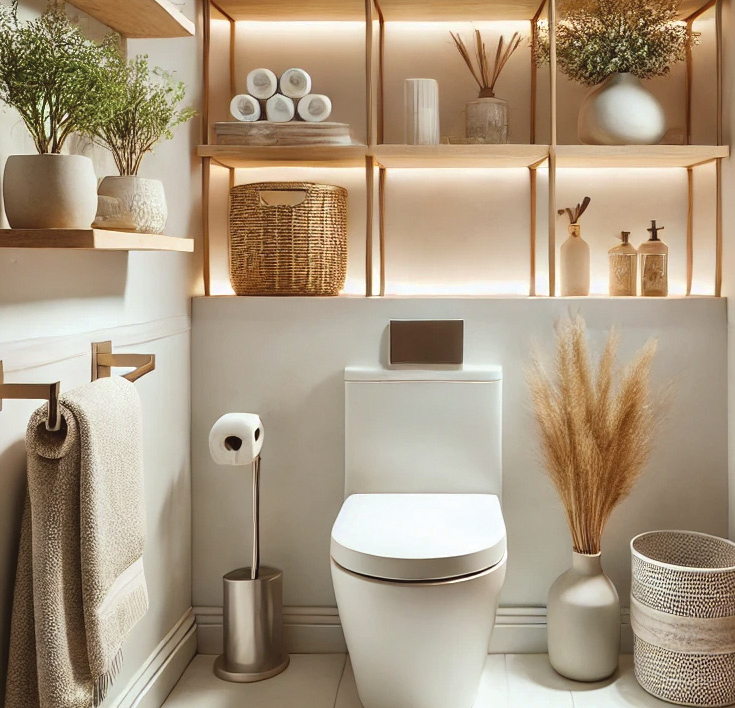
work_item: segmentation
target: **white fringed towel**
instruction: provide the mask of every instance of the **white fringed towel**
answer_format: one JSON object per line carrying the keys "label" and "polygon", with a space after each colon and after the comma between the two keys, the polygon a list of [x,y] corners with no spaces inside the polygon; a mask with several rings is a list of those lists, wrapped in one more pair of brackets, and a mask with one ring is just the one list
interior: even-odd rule
{"label": "white fringed towel", "polygon": [[308,94],[298,102],[298,113],[301,119],[308,122],[325,122],[331,113],[332,105],[331,99],[327,96],[322,94]]}
{"label": "white fringed towel", "polygon": [[23,521],[12,620],[5,708],[88,708],[102,703],[122,665],[122,644],[134,625],[147,612],[148,600],[142,560],[145,532],[142,453],[142,430],[140,402],[134,385],[120,377],[100,379],[60,397],[60,409],[63,419],[61,432],[46,431],[46,405],[33,414],[27,430],[28,466],[28,492]]}
{"label": "white fringed towel", "polygon": [[246,80],[247,93],[258,99],[265,100],[271,97],[277,92],[278,86],[278,80],[275,74],[270,70],[266,68],[258,68],[248,73]]}
{"label": "white fringed towel", "polygon": [[267,100],[266,105],[266,116],[268,121],[279,123],[289,122],[294,118],[295,112],[295,105],[293,100],[281,94],[276,94]]}
{"label": "white fringed towel", "polygon": [[281,93],[286,96],[293,99],[299,99],[309,94],[311,90],[312,82],[310,75],[302,69],[298,68],[292,68],[285,71],[281,76],[279,82],[279,88]]}

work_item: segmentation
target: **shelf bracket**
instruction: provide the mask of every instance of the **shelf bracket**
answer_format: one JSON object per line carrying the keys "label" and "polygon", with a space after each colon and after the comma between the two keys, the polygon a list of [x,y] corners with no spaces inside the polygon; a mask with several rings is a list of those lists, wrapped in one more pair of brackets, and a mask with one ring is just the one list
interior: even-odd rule
{"label": "shelf bracket", "polygon": [[112,376],[112,367],[119,367],[126,368],[133,367],[133,371],[122,376],[129,381],[134,382],[151,371],[155,370],[155,354],[113,354],[111,341],[92,343],[92,381]]}

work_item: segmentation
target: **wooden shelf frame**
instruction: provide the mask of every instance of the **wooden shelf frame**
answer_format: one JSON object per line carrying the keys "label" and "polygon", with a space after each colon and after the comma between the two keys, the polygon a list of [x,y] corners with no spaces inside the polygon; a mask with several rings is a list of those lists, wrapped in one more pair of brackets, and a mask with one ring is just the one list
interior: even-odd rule
{"label": "wooden shelf frame", "polygon": [[[365,296],[385,295],[385,197],[390,169],[439,168],[515,168],[528,169],[530,230],[529,295],[536,296],[537,169],[548,169],[548,285],[550,296],[556,296],[556,183],[558,170],[570,168],[674,168],[687,170],[687,296],[692,290],[694,175],[698,167],[715,162],[717,198],[714,296],[722,296],[722,160],[729,155],[729,147],[722,145],[722,0],[682,0],[679,16],[691,27],[696,19],[713,8],[716,20],[717,64],[716,80],[718,115],[716,145],[593,146],[557,144],[556,0],[345,0],[310,0],[309,4],[294,0],[204,0],[204,98],[202,142],[197,151],[203,162],[204,295],[211,295],[209,203],[210,169],[215,164],[230,169],[230,186],[235,185],[235,170],[253,167],[365,167],[366,191]],[[386,21],[530,20],[533,36],[538,18],[548,17],[550,49],[549,79],[550,87],[549,123],[551,140],[549,145],[536,144],[537,83],[535,62],[531,61],[531,144],[527,145],[464,145],[412,146],[383,144],[383,82]],[[365,46],[367,145],[324,147],[276,147],[222,146],[209,144],[209,56],[211,39],[210,24],[212,8],[230,21],[230,67],[235,65],[235,23],[242,20],[301,21],[305,20],[358,21],[365,22]],[[691,139],[692,54],[687,55],[686,112],[686,137]],[[378,282],[374,282],[373,213],[377,196]]]}
{"label": "wooden shelf frame", "polygon": [[117,32],[126,38],[165,38],[190,37],[195,34],[195,25],[173,4],[168,0],[67,0],[71,4]]}
{"label": "wooden shelf frame", "polygon": [[195,242],[191,239],[161,235],[94,229],[0,229],[0,248],[49,249],[116,251],[150,251],[193,252]]}

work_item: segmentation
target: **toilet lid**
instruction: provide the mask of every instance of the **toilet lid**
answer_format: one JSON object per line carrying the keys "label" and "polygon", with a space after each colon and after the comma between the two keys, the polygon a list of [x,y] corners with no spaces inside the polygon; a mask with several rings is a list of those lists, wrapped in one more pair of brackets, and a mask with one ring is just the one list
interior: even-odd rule
{"label": "toilet lid", "polygon": [[350,571],[375,578],[401,580],[438,580],[458,577],[486,570],[502,561],[506,551],[506,531],[498,498],[494,495],[480,494],[355,494],[346,499],[333,527],[331,543],[331,556],[337,564]]}

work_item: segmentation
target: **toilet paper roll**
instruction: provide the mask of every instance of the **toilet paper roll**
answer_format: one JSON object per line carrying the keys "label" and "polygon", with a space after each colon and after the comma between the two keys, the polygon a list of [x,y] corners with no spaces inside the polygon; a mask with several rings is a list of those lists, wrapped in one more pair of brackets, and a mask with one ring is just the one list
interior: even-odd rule
{"label": "toilet paper roll", "polygon": [[292,68],[287,70],[280,76],[279,87],[281,93],[293,99],[298,99],[303,97],[310,93],[312,84],[310,75],[304,70],[297,68]]}
{"label": "toilet paper roll", "polygon": [[308,122],[325,122],[331,113],[332,107],[332,103],[328,96],[319,94],[309,94],[300,100],[298,106],[298,114],[301,119]]}
{"label": "toilet paper roll", "polygon": [[232,412],[225,414],[216,421],[209,434],[209,444],[211,456],[217,464],[226,465],[249,465],[260,453],[263,445],[264,433],[262,422],[257,414]]}
{"label": "toilet paper roll", "polygon": [[275,94],[278,88],[278,81],[276,76],[271,70],[264,68],[258,68],[249,73],[246,80],[247,92],[253,97],[264,100],[269,98]]}
{"label": "toilet paper roll", "polygon": [[259,101],[255,98],[247,94],[240,94],[233,98],[230,105],[230,111],[232,116],[239,121],[247,122],[251,122],[259,120],[261,113],[261,106]]}
{"label": "toilet paper roll", "polygon": [[294,117],[295,113],[295,106],[292,99],[277,93],[266,101],[266,115],[268,121],[280,123],[291,121]]}

